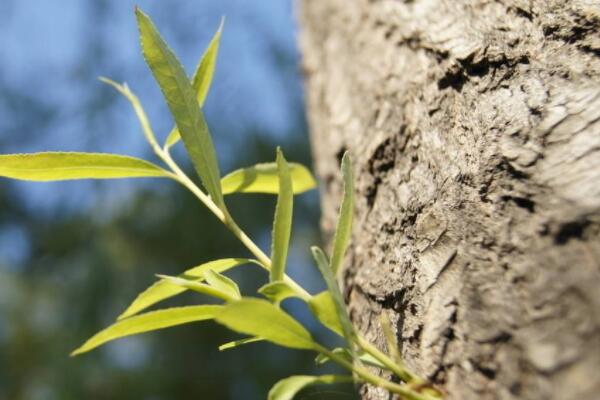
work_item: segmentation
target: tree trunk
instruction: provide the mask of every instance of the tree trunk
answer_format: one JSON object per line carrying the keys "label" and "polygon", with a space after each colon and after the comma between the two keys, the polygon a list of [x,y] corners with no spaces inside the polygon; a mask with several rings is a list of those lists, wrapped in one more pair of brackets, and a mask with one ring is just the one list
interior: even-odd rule
{"label": "tree trunk", "polygon": [[[355,161],[357,207],[352,242],[342,276],[353,322],[366,337],[385,350],[378,315],[386,311],[395,323],[399,345],[408,365],[446,391],[448,399],[600,399],[600,6],[598,0],[306,0],[300,4],[301,38],[307,82],[307,100],[316,170],[322,181],[322,228],[326,234],[332,234],[341,193],[339,159],[347,148]],[[386,392],[366,386],[360,389],[364,399],[388,399]]]}

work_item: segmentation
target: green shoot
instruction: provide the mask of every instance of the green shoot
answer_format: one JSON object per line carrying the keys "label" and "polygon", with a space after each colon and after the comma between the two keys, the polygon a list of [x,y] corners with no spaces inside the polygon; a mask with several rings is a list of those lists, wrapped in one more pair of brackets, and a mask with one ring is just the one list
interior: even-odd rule
{"label": "green shoot", "polygon": [[[136,8],[136,15],[144,58],[161,90],[176,125],[169,135],[163,147],[159,146],[149,120],[138,98],[128,87],[105,78],[100,78],[127,98],[133,107],[149,145],[165,166],[161,167],[145,160],[113,154],[51,152],[47,153],[0,155],[0,177],[33,181],[53,181],[79,179],[105,179],[153,177],[168,178],[182,185],[198,198],[249,251],[252,258],[228,258],[206,262],[175,276],[158,275],[155,283],[138,295],[113,324],[92,337],[71,354],[80,355],[119,338],[197,321],[211,320],[247,337],[226,343],[218,349],[224,350],[259,341],[267,341],[283,347],[316,352],[318,364],[333,361],[352,375],[293,376],[277,382],[269,393],[268,400],[291,400],[303,388],[314,384],[366,383],[383,388],[403,399],[416,400],[439,400],[443,395],[407,368],[396,345],[388,319],[382,320],[391,358],[362,337],[353,327],[336,278],[351,238],[354,196],[351,158],[345,153],[342,162],[344,193],[333,243],[331,261],[319,247],[310,248],[327,286],[327,291],[312,295],[286,274],[293,216],[293,197],[316,187],[316,181],[308,169],[300,164],[287,162],[282,151],[278,148],[275,162],[260,164],[234,171],[222,178],[209,129],[201,110],[213,79],[222,29],[222,23],[210,43],[191,80],[148,16]],[[227,209],[224,196],[233,193],[268,193],[278,195],[273,224],[271,257],[267,256],[237,224]],[[329,350],[315,340],[308,329],[281,308],[281,303],[290,298],[301,299],[321,323],[339,336],[345,346]],[[268,278],[258,292],[267,299],[248,297],[241,293],[237,283],[223,274],[231,269],[254,263],[268,272]],[[188,290],[211,296],[221,301],[222,305],[203,305],[164,309],[142,313],[150,307]],[[181,138],[204,189],[196,185],[181,169],[169,153],[169,149]],[[362,366],[367,365],[393,373],[401,383],[392,383]]]}
{"label": "green shoot", "polygon": [[278,195],[273,225],[272,240],[270,282],[282,281],[284,275],[291,231],[293,208],[293,191],[290,170],[281,150],[278,148],[276,161],[278,168],[280,189]]}

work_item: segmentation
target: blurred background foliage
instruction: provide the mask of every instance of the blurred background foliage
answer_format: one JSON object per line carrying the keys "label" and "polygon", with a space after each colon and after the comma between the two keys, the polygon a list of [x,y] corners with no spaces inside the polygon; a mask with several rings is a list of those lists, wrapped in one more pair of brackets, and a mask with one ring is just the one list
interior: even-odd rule
{"label": "blurred background foliage", "polygon": [[[154,273],[176,274],[189,267],[220,257],[249,255],[191,195],[171,182],[155,179],[86,181],[41,184],[0,180],[0,399],[264,399],[272,383],[291,374],[329,373],[328,367],[315,368],[312,353],[280,349],[264,342],[220,353],[217,345],[239,337],[210,322],[192,324],[112,342],[87,355],[70,359],[67,354],[89,337],[112,322],[133,298],[154,281]],[[153,159],[128,102],[95,79],[101,75],[127,82],[140,97],[161,140],[173,124],[158,89],[140,55],[132,0],[63,0],[59,3],[40,0],[1,0],[0,5],[0,153],[58,150],[115,152]],[[282,145],[288,159],[311,165],[291,0],[181,0],[166,2],[139,0],[138,4],[148,12],[189,71],[193,69],[223,15],[227,18],[214,82],[205,109],[224,172],[274,158],[276,145]],[[324,287],[309,259],[308,245],[318,243],[318,194],[314,191],[298,197],[289,272],[314,293]],[[260,195],[237,195],[228,201],[241,226],[265,249],[269,247],[274,198]],[[353,399],[351,387],[305,390],[299,399]],[[264,272],[249,266],[232,273],[251,291],[267,278]],[[302,305],[293,302],[288,308],[311,327],[318,329]],[[186,294],[159,306],[200,303],[208,300]],[[174,154],[190,170],[180,144]],[[328,340],[326,333],[318,330],[317,337]]]}

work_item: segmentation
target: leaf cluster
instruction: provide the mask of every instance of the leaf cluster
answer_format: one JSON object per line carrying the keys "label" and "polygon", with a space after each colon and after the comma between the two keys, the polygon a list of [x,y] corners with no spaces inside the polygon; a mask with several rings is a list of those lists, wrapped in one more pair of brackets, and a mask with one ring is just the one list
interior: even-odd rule
{"label": "leaf cluster", "polygon": [[[138,295],[112,325],[96,334],[71,353],[77,356],[119,338],[193,322],[211,320],[247,337],[222,344],[220,351],[260,341],[267,341],[283,347],[317,352],[317,365],[332,361],[347,369],[352,375],[293,376],[276,383],[269,393],[269,400],[292,399],[297,392],[310,385],[355,382],[364,382],[379,386],[408,399],[439,399],[441,394],[404,367],[393,342],[388,342],[394,361],[361,338],[351,323],[336,276],[342,264],[351,237],[354,200],[352,165],[349,154],[345,154],[341,162],[344,190],[330,259],[320,247],[311,247],[315,262],[327,285],[327,291],[312,295],[285,274],[291,236],[294,196],[316,187],[316,181],[306,166],[287,161],[282,150],[277,148],[275,162],[263,163],[236,170],[222,177],[210,132],[202,111],[214,74],[223,23],[218,28],[190,80],[174,54],[162,38],[149,17],[137,8],[136,13],[143,56],[161,91],[175,123],[161,147],[158,142],[140,101],[127,85],[101,78],[129,100],[138,118],[147,141],[164,166],[129,156],[112,154],[55,152],[28,154],[0,155],[0,176],[19,180],[44,181],[77,179],[168,178],[186,187],[247,247],[253,257],[212,260],[186,270],[178,276],[158,275],[155,283]],[[271,256],[266,255],[242,230],[227,209],[226,196],[235,193],[266,193],[278,195],[272,227]],[[281,303],[290,298],[297,298],[303,301],[318,321],[340,337],[343,347],[328,349],[316,341],[306,327],[282,309]],[[257,291],[260,298],[243,295],[236,282],[226,275],[230,269],[256,264],[268,272],[268,282]],[[151,306],[189,290],[219,299],[222,304],[198,305],[147,311]],[[170,154],[170,149],[181,140],[202,184],[202,189],[181,170]],[[389,382],[367,370],[365,365],[392,371],[404,384]]]}

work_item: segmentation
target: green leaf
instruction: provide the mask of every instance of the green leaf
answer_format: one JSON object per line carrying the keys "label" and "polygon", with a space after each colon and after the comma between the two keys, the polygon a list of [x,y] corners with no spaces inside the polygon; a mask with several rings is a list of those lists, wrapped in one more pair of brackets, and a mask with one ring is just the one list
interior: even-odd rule
{"label": "green leaf", "polygon": [[343,337],[343,331],[337,311],[336,307],[331,295],[328,291],[324,291],[312,297],[308,302],[309,308],[313,315],[325,326],[334,332]]}
{"label": "green leaf", "polygon": [[[366,364],[372,366],[382,369],[389,369],[383,364],[381,362],[371,355],[367,353],[361,353],[359,357],[360,360]],[[348,352],[347,348],[345,350]]]}
{"label": "green leaf", "polygon": [[[211,85],[215,69],[216,62],[224,21],[222,20],[217,31],[211,40],[207,48],[203,54],[192,78],[192,85],[195,91],[199,106],[202,108]],[[165,143],[164,147],[168,149],[179,141],[180,137],[179,130],[175,126],[171,131]]]}
{"label": "green leaf", "polygon": [[[131,304],[118,318],[120,320],[132,316],[161,301],[181,293],[187,290],[187,288],[173,285],[163,280],[160,280],[138,295],[136,299]],[[230,258],[226,259],[221,259],[202,264],[193,268],[187,270],[178,277],[189,279],[197,278],[200,282],[204,280],[204,275],[206,271],[211,270],[217,272],[223,272],[235,267],[253,262],[253,260],[242,258]]]}
{"label": "green leaf", "polygon": [[303,298],[292,287],[285,282],[281,281],[277,281],[275,282],[271,282],[261,287],[258,292],[263,295],[274,303],[278,304],[282,301],[288,298],[294,297]]}
{"label": "green leaf", "polygon": [[297,393],[308,386],[319,384],[351,383],[354,379],[350,376],[331,375],[313,376],[305,376],[300,375],[296,376],[292,376],[279,381],[270,389],[268,396],[268,400],[292,400]]}
{"label": "green leaf", "polygon": [[[333,353],[341,357],[347,361],[347,362],[352,363],[352,357],[350,353],[347,349],[338,347],[330,351]],[[321,353],[320,353],[315,357],[315,361],[314,359],[316,365],[322,365],[326,363],[331,361],[331,359],[329,355]]]}
{"label": "green leaf", "polygon": [[[277,164],[272,162],[270,163],[262,163],[249,167],[236,170],[228,174],[222,178],[221,183],[223,194],[240,193],[258,193],[279,194],[279,180]],[[311,172],[303,165],[296,163],[288,163],[290,170],[293,189],[294,194],[299,194],[315,188],[317,184]]]}
{"label": "green leaf", "polygon": [[219,298],[223,300],[228,301],[237,299],[229,293],[213,286],[195,281],[182,278],[169,276],[165,275],[155,275],[164,280],[168,283],[177,286],[183,287],[197,292],[203,294]]}
{"label": "green leaf", "polygon": [[300,349],[312,349],[316,346],[309,332],[298,322],[278,307],[265,300],[248,298],[237,301],[231,302],[224,306],[224,310],[215,317],[216,321],[237,332],[262,338],[285,347]]}
{"label": "green leaf", "polygon": [[205,188],[219,209],[226,210],[221,190],[219,168],[215,151],[206,121],[199,107],[194,90],[183,68],[173,53],[161,37],[149,17],[136,7],[136,15],[141,38],[142,50],[146,61],[159,85],[182,137],[183,141],[198,174]]}
{"label": "green leaf", "polygon": [[323,276],[334,304],[342,330],[343,335],[347,342],[349,347],[353,348],[354,344],[358,342],[354,329],[350,321],[342,295],[332,270],[329,266],[327,261],[327,257],[319,247],[314,246],[310,248],[320,271]]}
{"label": "green leaf", "polygon": [[88,340],[80,347],[71,353],[72,356],[87,352],[107,342],[123,337],[137,334],[192,322],[205,320],[214,318],[217,313],[222,309],[222,306],[214,305],[203,305],[199,306],[191,306],[166,309],[147,313],[123,320],[116,323],[98,333]]}
{"label": "green leaf", "polygon": [[204,275],[206,282],[211,286],[219,290],[228,294],[232,298],[237,300],[241,299],[241,294],[238,285],[231,279],[219,273],[212,270],[207,270]]}
{"label": "green leaf", "polygon": [[250,338],[246,338],[234,341],[229,342],[222,345],[220,345],[218,349],[221,351],[232,349],[239,346],[251,343],[260,342],[258,341],[263,341],[265,340],[259,337],[248,337]]}
{"label": "green leaf", "polygon": [[338,221],[334,237],[334,243],[330,266],[335,276],[340,267],[350,239],[352,231],[352,226],[354,203],[354,195],[352,167],[352,163],[348,152],[345,152],[341,164],[344,186],[344,191],[342,203],[340,209]]}
{"label": "green leaf", "polygon": [[271,256],[272,264],[270,272],[270,281],[273,282],[283,280],[284,276],[292,224],[293,206],[293,193],[291,177],[289,167],[280,148],[278,147],[276,161],[278,169],[279,185],[279,192],[275,212],[272,235],[272,243]]}
{"label": "green leaf", "polygon": [[0,177],[33,181],[49,181],[83,179],[99,179],[153,177],[173,177],[170,173],[147,161],[132,157],[113,154],[68,152],[43,152],[45,153],[13,154],[0,155]]}
{"label": "green leaf", "polygon": [[[366,364],[382,369],[389,369],[375,358],[369,354],[364,352],[359,355],[359,359]],[[342,357],[351,364],[353,361],[352,356],[347,348],[335,348],[331,352]],[[321,353],[316,356],[315,361],[316,365],[321,365],[331,361],[328,355]]]}

